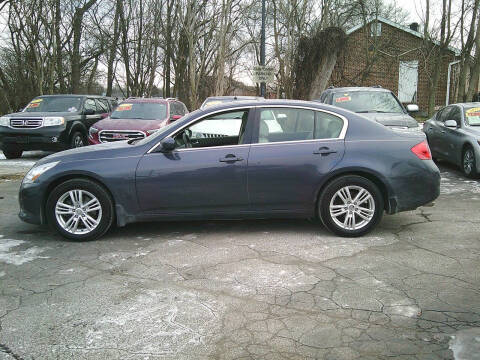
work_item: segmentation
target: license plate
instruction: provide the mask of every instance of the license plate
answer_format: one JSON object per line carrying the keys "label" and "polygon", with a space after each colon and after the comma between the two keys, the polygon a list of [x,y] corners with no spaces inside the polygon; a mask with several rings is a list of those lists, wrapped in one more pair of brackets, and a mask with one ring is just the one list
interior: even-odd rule
{"label": "license plate", "polygon": [[26,136],[20,136],[16,137],[16,142],[22,144],[28,143],[29,142],[29,138]]}

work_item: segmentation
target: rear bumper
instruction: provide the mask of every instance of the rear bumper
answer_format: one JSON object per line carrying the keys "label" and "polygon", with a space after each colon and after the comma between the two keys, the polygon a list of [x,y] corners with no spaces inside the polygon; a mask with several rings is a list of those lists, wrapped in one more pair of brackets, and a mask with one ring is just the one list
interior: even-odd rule
{"label": "rear bumper", "polygon": [[422,160],[422,167],[415,167],[415,172],[411,172],[402,176],[398,176],[392,179],[392,186],[395,190],[395,194],[389,198],[389,209],[388,213],[392,214],[398,212],[412,210],[432,202],[440,195],[440,172],[438,168],[432,160]]}
{"label": "rear bumper", "polygon": [[68,148],[68,135],[65,126],[52,126],[52,127],[33,129],[14,129],[3,127],[0,130],[0,149],[3,150],[9,149],[28,150],[62,150]]}

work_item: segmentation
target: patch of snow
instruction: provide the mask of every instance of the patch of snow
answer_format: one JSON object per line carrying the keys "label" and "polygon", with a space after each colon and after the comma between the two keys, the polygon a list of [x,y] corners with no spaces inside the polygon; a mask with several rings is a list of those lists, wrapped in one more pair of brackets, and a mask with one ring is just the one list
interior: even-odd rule
{"label": "patch of snow", "polygon": [[450,340],[449,347],[452,350],[455,360],[480,360],[480,328],[470,328],[461,330],[452,335],[452,339]]}
{"label": "patch of snow", "polygon": [[0,278],[4,277],[6,274],[4,271],[1,271],[0,274]]}
{"label": "patch of snow", "polygon": [[49,258],[38,256],[47,248],[42,248],[35,246],[30,247],[24,250],[13,250],[13,249],[28,242],[22,240],[6,239],[2,238],[0,241],[0,261],[8,264],[19,265],[41,258]]}

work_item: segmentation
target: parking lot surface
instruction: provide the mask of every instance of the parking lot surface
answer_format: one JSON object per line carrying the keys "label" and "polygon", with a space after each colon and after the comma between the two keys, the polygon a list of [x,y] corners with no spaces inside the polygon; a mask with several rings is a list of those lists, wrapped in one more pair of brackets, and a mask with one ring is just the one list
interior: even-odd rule
{"label": "parking lot surface", "polygon": [[33,153],[11,165],[0,159],[0,244],[0,359],[379,359],[480,359],[480,215],[480,182],[466,179],[454,168],[440,164],[442,175],[441,195],[433,206],[384,217],[380,226],[368,236],[351,239],[334,237],[317,223],[299,220],[179,222],[134,224],[113,230],[100,240],[84,243],[68,242],[46,228],[22,223],[18,218],[17,193],[21,175],[44,153]]}

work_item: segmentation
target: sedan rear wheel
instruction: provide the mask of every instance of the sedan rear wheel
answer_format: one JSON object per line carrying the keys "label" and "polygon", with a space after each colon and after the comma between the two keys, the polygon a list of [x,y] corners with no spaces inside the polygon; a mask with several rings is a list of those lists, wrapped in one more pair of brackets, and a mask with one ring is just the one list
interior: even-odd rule
{"label": "sedan rear wheel", "polygon": [[476,161],[474,151],[473,149],[469,147],[464,151],[463,156],[462,166],[464,174],[468,177],[474,178],[478,176],[478,174],[476,170]]}
{"label": "sedan rear wheel", "polygon": [[363,235],[372,230],[379,222],[383,214],[384,205],[382,194],[376,185],[368,179],[358,176],[351,175],[338,178],[327,185],[320,198],[319,203],[319,212],[321,220],[328,229],[338,235],[354,237]]}
{"label": "sedan rear wheel", "polygon": [[109,194],[103,187],[92,181],[84,179],[73,179],[65,182],[57,186],[52,192],[47,201],[46,208],[46,213],[49,224],[55,228],[62,235],[73,240],[81,241],[92,240],[104,234],[110,227],[113,221],[113,203]]}

